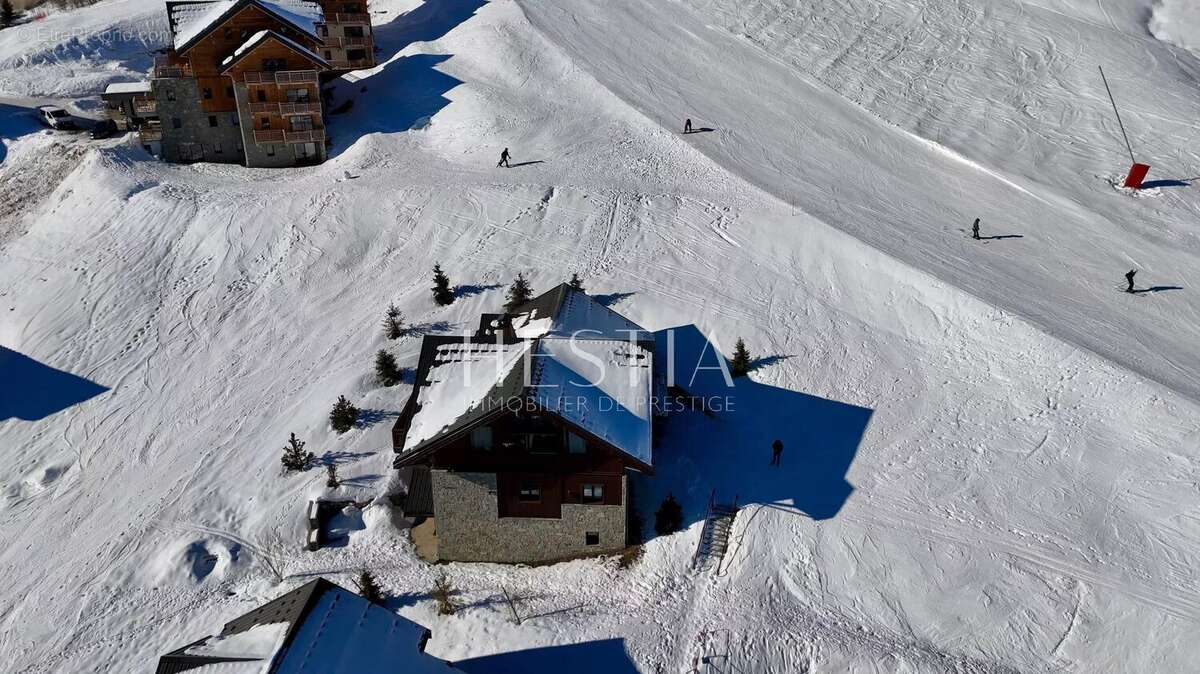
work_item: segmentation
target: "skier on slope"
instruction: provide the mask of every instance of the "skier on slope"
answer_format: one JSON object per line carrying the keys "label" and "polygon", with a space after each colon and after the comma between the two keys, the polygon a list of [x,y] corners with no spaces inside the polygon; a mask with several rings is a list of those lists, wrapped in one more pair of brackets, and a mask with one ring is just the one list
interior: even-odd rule
{"label": "skier on slope", "polygon": [[692,133],[693,128],[691,118],[686,118],[684,128],[684,134],[688,134]]}
{"label": "skier on slope", "polygon": [[507,168],[512,168],[509,164],[509,151],[507,147],[503,149],[503,150],[499,161],[497,167],[503,166]]}
{"label": "skier on slope", "polygon": [[1125,274],[1128,285],[1126,291],[1128,293],[1134,293],[1134,277],[1138,271],[1134,270],[1131,270]]}
{"label": "skier on slope", "polygon": [[976,240],[980,240],[979,228],[980,230],[980,218],[975,218],[972,228],[972,238]]}

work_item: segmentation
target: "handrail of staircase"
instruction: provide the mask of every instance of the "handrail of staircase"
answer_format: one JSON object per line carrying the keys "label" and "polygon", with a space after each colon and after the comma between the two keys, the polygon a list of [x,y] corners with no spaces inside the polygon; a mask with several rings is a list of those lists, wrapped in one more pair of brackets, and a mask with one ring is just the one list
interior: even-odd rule
{"label": "handrail of staircase", "polygon": [[704,530],[707,526],[712,513],[715,500],[715,488],[713,488],[710,494],[710,498],[707,505],[702,527],[701,534],[690,565],[694,568],[699,556],[699,553],[704,540]]}

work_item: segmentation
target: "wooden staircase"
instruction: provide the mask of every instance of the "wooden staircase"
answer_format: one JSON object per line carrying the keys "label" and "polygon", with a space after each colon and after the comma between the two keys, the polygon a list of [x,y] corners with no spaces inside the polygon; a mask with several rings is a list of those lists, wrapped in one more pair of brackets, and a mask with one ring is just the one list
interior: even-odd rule
{"label": "wooden staircase", "polygon": [[699,542],[691,563],[694,569],[706,570],[715,566],[718,570],[728,547],[729,537],[738,508],[736,495],[732,504],[715,503],[715,489],[710,497]]}

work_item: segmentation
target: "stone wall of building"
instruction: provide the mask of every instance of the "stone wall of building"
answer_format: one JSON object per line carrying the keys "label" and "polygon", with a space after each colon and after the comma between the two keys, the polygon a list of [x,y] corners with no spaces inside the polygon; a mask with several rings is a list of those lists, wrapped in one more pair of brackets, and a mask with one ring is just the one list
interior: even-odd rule
{"label": "stone wall of building", "polygon": [[[165,161],[176,162],[199,161],[234,163],[242,163],[244,158],[242,135],[237,113],[227,112],[208,113],[202,109],[196,80],[191,78],[158,78],[151,81],[162,130],[161,155]],[[177,121],[180,128],[175,128]]]}
{"label": "stone wall of building", "polygon": [[[467,473],[433,469],[431,473],[436,525],[438,558],[447,561],[485,561],[519,563],[543,562],[590,554],[610,553],[622,550],[626,543],[626,505],[596,505],[562,504],[560,519],[538,518],[498,518],[497,482],[495,473]],[[586,545],[586,532],[599,533],[599,544]],[[627,478],[623,476],[622,493],[627,494]]]}

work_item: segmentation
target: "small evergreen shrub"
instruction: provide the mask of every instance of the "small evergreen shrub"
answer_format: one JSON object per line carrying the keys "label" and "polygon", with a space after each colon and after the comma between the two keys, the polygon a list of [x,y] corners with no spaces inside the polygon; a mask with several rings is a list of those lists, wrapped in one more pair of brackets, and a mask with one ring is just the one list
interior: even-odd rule
{"label": "small evergreen shrub", "polygon": [[674,499],[673,495],[669,494],[655,514],[655,529],[658,535],[662,536],[671,534],[681,529],[683,517],[681,505]]}
{"label": "small evergreen shrub", "polygon": [[359,410],[344,397],[340,395],[329,415],[330,425],[336,433],[341,434],[353,428],[358,418]]}

